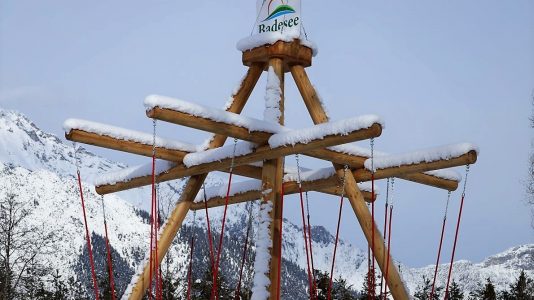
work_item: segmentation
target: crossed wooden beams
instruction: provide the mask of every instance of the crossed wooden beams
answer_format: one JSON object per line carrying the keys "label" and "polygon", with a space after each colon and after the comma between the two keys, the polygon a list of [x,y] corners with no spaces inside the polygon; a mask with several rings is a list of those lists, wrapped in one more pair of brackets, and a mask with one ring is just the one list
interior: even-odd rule
{"label": "crossed wooden beams", "polygon": [[[327,134],[303,143],[273,145],[272,140],[292,132],[283,126],[283,92],[285,71],[290,71],[303,98],[312,119],[316,126],[309,129],[313,131],[318,125],[329,121],[321,102],[304,69],[311,64],[311,50],[295,42],[278,42],[273,45],[256,48],[243,54],[243,62],[250,67],[239,88],[233,96],[233,100],[226,108],[226,112],[216,111],[216,117],[210,116],[209,109],[198,107],[203,113],[199,114],[188,105],[180,105],[180,101],[169,99],[170,105],[153,105],[147,111],[148,117],[213,133],[207,147],[201,151],[192,146],[160,139],[156,140],[156,157],[171,163],[156,175],[156,182],[162,182],[189,176],[182,194],[161,233],[157,257],[162,261],[188,211],[192,209],[200,209],[203,205],[194,201],[208,173],[214,171],[227,172],[232,163],[223,146],[228,136],[254,144],[248,144],[249,149],[234,158],[234,174],[262,180],[262,184],[255,189],[241,191],[231,196],[229,203],[238,203],[262,198],[262,203],[272,202],[273,206],[271,213],[272,221],[270,231],[272,240],[270,270],[270,299],[274,299],[278,285],[278,261],[281,257],[279,234],[279,222],[281,218],[280,195],[282,184],[286,194],[298,193],[298,184],[291,174],[287,174],[285,180],[282,160],[284,156],[298,153],[332,162],[333,168],[327,175],[302,181],[302,188],[307,191],[317,191],[329,194],[339,194],[340,179],[346,176],[345,192],[370,245],[374,236],[374,255],[382,271],[386,263],[383,239],[371,217],[364,201],[372,201],[370,193],[362,190],[357,183],[371,180],[371,171],[365,168],[365,161],[369,159],[369,154],[338,145],[380,136],[382,129],[380,122],[373,122],[361,128],[354,128],[345,134]],[[477,156],[476,151],[469,150],[452,157],[440,158],[397,166],[389,166],[375,171],[375,179],[395,177],[448,190],[456,190],[459,180],[438,174],[424,172],[475,163]],[[152,156],[151,136],[141,133],[124,132],[120,129],[106,131],[96,130],[97,126],[79,126],[80,122],[72,122],[79,125],[67,126],[66,138],[70,140],[145,156]],[[239,116],[261,74],[267,68],[272,68],[280,81],[281,97],[279,105],[281,113],[280,125],[264,124],[263,128],[252,128],[246,124],[260,124],[262,121]],[[97,192],[103,194],[126,190],[151,184],[151,174],[138,171],[133,175],[118,177],[98,185]],[[387,281],[394,299],[409,299],[398,272],[393,263],[389,263],[390,268]],[[147,263],[132,289],[129,299],[141,299],[149,285],[149,264]],[[219,195],[212,195],[207,201],[209,207],[224,205],[224,198]],[[195,157],[205,157],[211,155],[214,159],[195,162]],[[349,165],[352,170],[345,175],[343,165]],[[257,162],[264,163],[258,167]]]}

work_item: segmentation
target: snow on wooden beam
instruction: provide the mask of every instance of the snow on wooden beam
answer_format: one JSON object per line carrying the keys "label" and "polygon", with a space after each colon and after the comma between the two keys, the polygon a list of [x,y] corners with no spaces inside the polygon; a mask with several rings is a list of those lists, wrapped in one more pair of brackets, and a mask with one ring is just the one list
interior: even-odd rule
{"label": "snow on wooden beam", "polygon": [[[404,174],[400,173],[395,176],[402,179],[451,191],[456,190],[461,179],[460,175],[454,171],[441,169],[430,169],[434,171],[429,171],[422,173],[414,173]],[[355,145],[341,145],[337,146],[329,147],[326,149],[333,152],[328,160],[340,164],[347,164],[353,168],[363,168],[365,163],[371,156],[371,152],[369,149],[360,147]],[[375,151],[374,155],[376,159],[383,156],[389,156],[388,154]],[[310,151],[306,154],[310,155]],[[322,156],[325,153],[321,153]],[[347,162],[343,162],[344,159]]]}
{"label": "snow on wooden beam", "polygon": [[153,95],[145,98],[145,106],[147,109],[147,116],[153,118],[213,133],[236,138],[262,144],[273,134],[284,131],[284,127],[278,124],[268,122],[217,109],[206,107],[201,105],[180,100],[162,96]]}
{"label": "snow on wooden beam", "polygon": [[[466,153],[457,157],[418,163],[410,163],[383,169],[378,169],[375,174],[375,179],[382,179],[390,177],[395,177],[448,190],[456,190],[461,178],[456,173],[447,170],[431,171],[442,168],[448,168],[475,163],[477,158],[476,151],[471,150]],[[199,153],[192,153],[185,162],[190,164],[192,168],[168,163],[158,169],[156,178],[158,182],[168,181],[200,172],[215,169],[228,172],[231,162],[231,156],[233,152],[233,144],[223,147]],[[105,194],[151,184],[151,166],[148,164],[143,167],[137,167],[123,170],[102,176],[97,183],[97,193]],[[235,158],[234,164],[238,165],[234,169],[234,174],[255,178],[261,178],[261,169],[248,164],[258,159],[276,154],[267,154],[270,148],[266,146],[256,148],[250,143],[241,142],[236,147],[236,155],[242,155]],[[364,169],[355,169],[354,176],[358,182],[371,181],[371,171]]]}
{"label": "snow on wooden beam", "polygon": [[269,143],[273,147],[290,144],[303,143],[329,135],[345,135],[352,131],[368,128],[376,124],[382,127],[383,123],[379,117],[374,115],[367,115],[329,123],[317,125],[308,129],[292,130],[277,124],[257,119],[247,117],[221,110],[210,108],[196,104],[166,97],[153,95],[148,97],[145,101],[148,116],[157,119],[218,134],[222,134],[259,144]]}
{"label": "snow on wooden beam", "polygon": [[[235,166],[245,165],[256,162],[288,155],[304,152],[311,149],[327,147],[333,145],[341,144],[377,136],[381,134],[381,126],[376,123],[368,128],[350,131],[344,135],[330,134],[313,136],[316,140],[310,140],[309,129],[298,130],[296,132],[286,132],[274,135],[272,137],[281,137],[275,140],[277,147],[273,148],[268,145],[256,147],[252,144],[245,142],[238,143],[236,147],[236,157],[232,159],[234,145],[230,145],[214,149],[189,154],[184,157],[184,165],[179,165],[165,169],[157,173],[156,180],[160,182],[206,173],[213,171],[228,170],[233,162]],[[148,168],[144,166],[144,176],[137,169],[131,176],[125,173],[113,178],[105,178],[97,183],[97,192],[102,193],[108,193],[115,191],[123,190],[150,184],[151,178]],[[298,136],[298,132],[302,133],[303,143],[297,143],[293,136]]]}
{"label": "snow on wooden beam", "polygon": [[[145,156],[152,156],[152,150],[153,138],[151,134],[135,131],[104,124],[89,121],[74,119],[69,119],[64,122],[65,136],[67,140],[83,143]],[[175,162],[181,162],[184,156],[189,153],[197,150],[196,146],[176,141],[156,137],[156,157]]]}
{"label": "snow on wooden beam", "polygon": [[364,164],[365,168],[370,171],[374,168],[375,172],[377,170],[391,169],[396,167],[428,163],[457,159],[461,157],[465,157],[465,164],[470,164],[475,163],[479,150],[475,145],[468,143],[463,143],[459,144],[456,144],[415,151],[407,153],[391,155],[381,155],[372,159],[367,159]]}
{"label": "snow on wooden beam", "polygon": [[346,143],[352,141],[361,140],[380,135],[381,131],[381,126],[376,123],[369,128],[361,129],[352,131],[344,135],[326,135],[319,139],[309,140],[305,138],[303,143],[288,144],[288,139],[283,142],[276,142],[274,147],[267,145],[256,147],[255,145],[245,142],[239,142],[236,146],[236,156],[232,159],[234,146],[231,144],[220,148],[199,152],[189,154],[184,157],[184,165],[179,165],[171,171],[168,172],[183,177],[214,171],[229,169],[232,165],[237,166],[304,152],[308,150],[327,147],[331,145]]}
{"label": "snow on wooden beam", "polygon": [[[398,155],[382,156],[374,158],[374,162],[370,159],[365,161],[365,165],[366,169],[360,169],[355,172],[355,178],[359,181],[366,181],[371,179],[371,170],[374,163],[375,177],[376,178],[398,177],[405,174],[435,170],[454,167],[476,163],[478,150],[473,144],[458,144],[436,148]],[[459,180],[459,178],[448,178],[453,179]],[[436,174],[434,172],[429,174]]]}
{"label": "snow on wooden beam", "polygon": [[[336,196],[340,196],[341,190],[339,181],[333,168],[327,168],[314,171],[301,173],[302,181],[302,188],[303,192],[310,191],[316,191],[325,193]],[[257,200],[261,198],[261,181],[257,180],[250,180],[241,182],[233,183],[230,189],[230,195],[228,201],[229,204],[235,204],[244,202]],[[226,199],[227,185],[211,187],[206,189],[206,194],[202,191],[200,191],[191,207],[192,210],[199,210],[205,208],[205,199],[207,204],[208,208],[221,206],[225,205]],[[289,195],[299,193],[299,187],[298,182],[292,179],[296,178],[297,174],[287,174],[284,178],[284,189],[285,195]],[[369,183],[360,183],[359,186],[363,193],[364,197],[368,202],[372,202],[371,187]],[[314,172],[329,175],[324,178],[318,178],[307,177],[309,173],[312,177]],[[378,190],[375,190],[375,199],[378,194]]]}

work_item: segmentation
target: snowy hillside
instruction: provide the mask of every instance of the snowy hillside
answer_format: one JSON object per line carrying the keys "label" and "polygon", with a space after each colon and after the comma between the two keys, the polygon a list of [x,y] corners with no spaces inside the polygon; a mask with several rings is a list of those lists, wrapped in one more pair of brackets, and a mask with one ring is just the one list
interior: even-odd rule
{"label": "snowy hillside", "polygon": [[[53,253],[43,258],[53,269],[57,269],[63,278],[76,277],[90,289],[90,280],[87,263],[82,214],[76,185],[73,147],[55,136],[42,131],[28,119],[19,113],[0,109],[0,198],[12,193],[28,207],[32,213],[27,223],[56,234]],[[149,227],[147,213],[134,205],[143,201],[146,206],[149,198],[146,189],[105,196],[106,211],[119,291],[123,291],[147,251]],[[504,287],[515,279],[522,268],[534,278],[534,244],[514,248],[489,258],[480,263],[461,261],[455,265],[455,278],[468,290],[487,277],[491,277],[498,288]],[[93,181],[97,175],[126,167],[95,155],[83,149],[78,152],[82,163],[81,169],[84,179],[88,220],[95,246],[95,258],[99,272],[104,274],[105,259],[102,238],[104,232],[100,198],[94,191]],[[306,259],[301,228],[285,219],[283,247],[283,295],[288,299],[305,299],[306,277],[303,267]],[[184,278],[189,250],[188,242],[193,232],[199,241],[194,257],[196,278],[200,278],[207,268],[208,260],[206,236],[206,222],[204,212],[198,211],[194,220],[190,213],[184,222],[186,226],[180,233],[169,253],[171,267],[176,271],[176,278]],[[222,259],[222,272],[231,285],[235,284],[247,222],[247,215],[245,203],[229,207],[225,236],[225,249]],[[367,269],[367,253],[341,240],[338,250],[335,274],[343,276],[353,288],[360,289]],[[329,272],[334,236],[320,225],[312,229],[315,268]],[[412,269],[402,266],[403,274],[412,293],[420,282],[423,275],[429,276],[433,271],[433,266],[417,269]],[[163,209],[167,210],[177,198],[181,189],[182,181],[177,181],[162,186]],[[214,232],[220,231],[222,208],[209,210]],[[207,185],[221,184],[226,178],[208,177]],[[445,280],[446,266],[441,266],[440,271],[440,283]],[[258,208],[257,204],[253,213],[257,216]]]}
{"label": "snowy hillside", "polygon": [[[479,287],[485,282],[487,278],[491,278],[497,290],[507,289],[510,283],[514,282],[522,269],[530,278],[534,278],[534,244],[530,244],[511,248],[503,252],[487,258],[482,262],[476,263],[464,260],[456,261],[453,266],[454,270],[454,278],[464,290],[471,291]],[[412,293],[421,282],[423,275],[432,279],[435,265],[425,267],[416,269],[411,269],[403,268],[403,276],[407,282]],[[447,279],[447,275],[449,264],[444,264],[439,267],[437,285],[444,285]]]}

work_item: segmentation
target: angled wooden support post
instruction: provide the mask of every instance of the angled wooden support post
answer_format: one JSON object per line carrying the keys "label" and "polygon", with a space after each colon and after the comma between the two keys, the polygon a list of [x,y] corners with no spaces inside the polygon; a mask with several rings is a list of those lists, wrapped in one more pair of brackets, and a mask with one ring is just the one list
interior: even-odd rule
{"label": "angled wooden support post", "polygon": [[[170,247],[190,208],[193,201],[205,180],[208,174],[200,174],[192,177],[188,180],[182,193],[177,203],[160,235],[158,242],[158,263],[162,262]],[[264,68],[263,64],[254,64],[249,67],[246,77],[243,80],[239,89],[233,96],[233,101],[226,111],[240,113],[244,107]],[[137,278],[133,277],[136,282],[128,299],[135,300],[141,300],[150,285],[150,261],[147,259],[142,273]],[[209,144],[209,148],[215,148],[223,146],[226,140],[226,136],[214,135]],[[154,254],[150,257],[157,257]]]}
{"label": "angled wooden support post", "polygon": [[[365,202],[362,194],[356,183],[356,180],[351,172],[345,172],[342,165],[333,163],[339,178],[345,177],[346,186],[345,191],[366,238],[369,244],[373,244],[372,237],[373,235],[375,248],[373,253],[384,275],[386,259],[384,254],[388,251],[383,251],[384,244],[382,235],[374,222]],[[306,73],[303,66],[295,65],[290,68],[293,77],[302,96],[306,106],[314,123],[317,124],[328,122],[328,117],[317,94]],[[408,300],[409,296],[396,267],[390,258],[387,282],[394,299],[399,300]],[[374,235],[372,233],[374,229]]]}

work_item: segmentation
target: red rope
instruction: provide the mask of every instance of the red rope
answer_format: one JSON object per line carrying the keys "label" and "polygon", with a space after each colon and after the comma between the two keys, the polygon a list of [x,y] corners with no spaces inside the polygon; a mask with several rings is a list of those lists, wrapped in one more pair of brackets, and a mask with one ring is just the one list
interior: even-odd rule
{"label": "red rope", "polygon": [[283,220],[283,215],[284,195],[284,188],[282,183],[281,201],[280,206],[281,204],[281,213],[279,225],[279,244],[278,246],[280,255],[278,261],[278,272],[277,276],[278,280],[277,295],[277,299],[280,300],[281,292],[281,272],[282,252],[282,238],[283,234],[282,230]]}
{"label": "red rope", "polygon": [[434,294],[435,290],[435,286],[440,259],[442,247],[444,236],[445,229],[446,223],[446,217],[444,217],[442,227],[440,241],[439,245],[435,269],[433,281],[430,295],[429,299],[433,299]]}
{"label": "red rope", "polygon": [[246,259],[247,250],[248,246],[248,242],[251,226],[251,224],[250,215],[247,228],[245,240],[243,253],[242,258],[239,275],[239,278],[236,290],[236,299],[240,299],[240,292],[241,288],[242,276]]}
{"label": "red rope", "polygon": [[204,191],[204,200],[205,210],[207,225],[208,242],[209,246],[210,255],[212,272],[213,272],[214,264],[215,260],[214,259],[213,238],[212,237],[210,221],[208,211],[208,207],[205,190]]}
{"label": "red rope", "polygon": [[77,171],[78,184],[79,188],[81,201],[84,220],[86,234],[86,238],[89,255],[92,276],[93,282],[93,286],[96,300],[99,300],[99,292],[96,275],[93,257],[93,255],[91,243],[88,226],[86,215],[85,205],[84,201],[82,185],[81,179],[80,172],[78,169]]}
{"label": "red rope", "polygon": [[330,277],[328,287],[327,295],[327,299],[330,300],[332,295],[332,285],[333,277],[335,262],[337,247],[339,236],[340,226],[342,214],[343,204],[344,198],[342,194],[340,201],[339,211],[337,225],[335,242],[331,268]]}
{"label": "red rope", "polygon": [[456,248],[460,224],[463,208],[465,196],[465,192],[461,198],[461,203],[457,222],[455,236],[452,253],[448,276],[445,293],[445,298],[443,299],[447,299],[449,290],[450,279],[451,279],[453,265]]}
{"label": "red rope", "polygon": [[307,216],[308,226],[308,234],[309,246],[310,254],[311,266],[312,280],[313,280],[312,284],[314,297],[316,297],[317,293],[316,282],[314,265],[314,261],[312,243],[312,237],[311,230],[310,217],[309,212]]}
{"label": "red rope", "polygon": [[[386,201],[385,205],[384,230],[383,229],[384,235],[384,239],[386,239],[388,233],[387,229],[388,219],[388,202]],[[383,294],[384,276],[382,276],[380,284],[380,296],[384,295]],[[386,258],[386,248],[383,249],[384,261]],[[384,262],[384,266],[386,264],[385,260]]]}
{"label": "red rope", "polygon": [[303,233],[305,245],[306,259],[308,276],[310,295],[310,299],[314,299],[313,290],[312,292],[313,287],[311,274],[310,269],[310,261],[308,249],[308,245],[307,234],[305,218],[304,209],[303,193],[302,188],[303,187],[299,186],[300,199],[303,228]]}
{"label": "red rope", "polygon": [[106,245],[107,255],[107,259],[109,276],[111,291],[112,300],[116,300],[115,290],[115,286],[113,273],[112,260],[111,251],[109,242],[107,224],[107,222],[104,218],[105,232]]}
{"label": "red rope", "polygon": [[155,242],[155,260],[157,264],[156,265],[156,285],[157,291],[156,289],[157,294],[156,298],[161,300],[163,298],[162,279],[158,254],[158,244],[160,221],[159,209],[158,198],[157,200],[158,195],[156,191],[154,198],[155,198],[155,210],[154,208],[156,221],[155,224],[155,231],[154,229],[155,234],[154,238]]}
{"label": "red rope", "polygon": [[372,225],[371,223],[372,230],[371,253],[372,255],[371,260],[372,258],[371,280],[371,294],[374,298],[376,292],[375,289],[376,289],[375,284],[375,253],[374,255],[375,247],[375,200],[374,202],[375,194],[375,185],[374,170],[371,175],[372,194],[371,197],[372,201],[371,205],[372,215]]}
{"label": "red rope", "polygon": [[150,240],[150,250],[149,257],[150,261],[149,280],[150,283],[149,288],[149,299],[152,299],[153,295],[152,296],[153,290],[153,273],[155,269],[155,263],[153,258],[154,246],[154,225],[155,221],[154,216],[155,194],[155,163],[156,161],[155,154],[153,151],[152,160],[152,167],[151,198],[151,214],[150,221],[151,225]]}
{"label": "red rope", "polygon": [[191,291],[192,283],[192,266],[193,262],[194,244],[194,237],[192,237],[191,240],[191,244],[190,249],[191,253],[190,254],[190,258],[188,272],[188,279],[187,296],[186,300],[190,300]]}
{"label": "red rope", "polygon": [[371,248],[368,242],[368,256],[367,263],[368,267],[367,280],[367,284],[368,300],[371,300],[371,287],[370,289],[371,283]]}
{"label": "red rope", "polygon": [[392,215],[393,210],[393,206],[390,206],[389,221],[389,227],[388,231],[389,233],[388,238],[388,242],[387,249],[388,247],[387,253],[386,264],[385,277],[384,300],[388,299],[387,298],[388,277],[389,271],[390,254],[391,246],[392,225],[392,219],[393,213]]}
{"label": "red rope", "polygon": [[218,271],[219,267],[220,259],[222,251],[222,248],[224,233],[228,204],[229,200],[231,184],[232,180],[233,171],[232,169],[229,175],[229,180],[227,190],[224,210],[220,236],[218,248],[217,257],[214,268],[213,277],[213,282],[211,294],[210,299],[214,299],[216,297],[218,300],[217,283]]}

